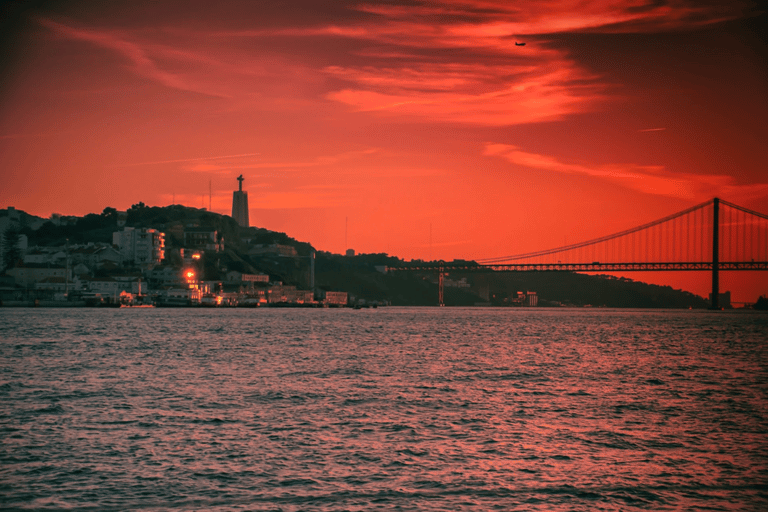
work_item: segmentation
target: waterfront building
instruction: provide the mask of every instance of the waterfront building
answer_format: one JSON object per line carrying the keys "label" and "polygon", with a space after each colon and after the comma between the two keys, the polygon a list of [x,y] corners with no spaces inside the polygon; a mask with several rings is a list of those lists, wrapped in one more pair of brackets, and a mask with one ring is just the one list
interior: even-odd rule
{"label": "waterfront building", "polygon": [[236,271],[230,271],[225,274],[225,284],[242,285],[252,286],[257,283],[262,284],[269,284],[269,275],[265,274],[249,274]]}
{"label": "waterfront building", "polygon": [[163,264],[152,269],[149,275],[150,280],[154,283],[161,286],[172,285],[181,285],[186,282],[183,269],[171,265]]}
{"label": "waterfront building", "polygon": [[46,264],[28,264],[23,266],[8,269],[6,273],[14,278],[16,285],[21,287],[28,288],[32,287],[39,281],[49,278],[66,278],[71,279],[72,276],[70,271],[64,267],[54,266]]}
{"label": "waterfront building", "polygon": [[202,298],[203,292],[197,288],[183,288],[169,287],[162,291],[161,296],[161,301],[167,304],[176,304],[180,305],[193,304],[199,304]]}
{"label": "waterfront building", "polygon": [[95,277],[81,276],[75,279],[76,288],[81,291],[104,296],[109,297],[117,296],[121,290],[119,282],[110,277]]}
{"label": "waterfront building", "polygon": [[346,306],[348,301],[348,292],[332,291],[326,291],[322,293],[324,296],[322,301],[324,305],[333,306]]}
{"label": "waterfront building", "polygon": [[35,290],[53,292],[64,292],[75,289],[72,281],[68,281],[65,277],[48,277],[36,282],[34,286]]}
{"label": "waterfront building", "polygon": [[267,291],[267,301],[270,303],[292,303],[296,304],[311,303],[314,301],[313,292],[310,290],[298,290],[294,285],[284,285],[281,283],[270,287]]}

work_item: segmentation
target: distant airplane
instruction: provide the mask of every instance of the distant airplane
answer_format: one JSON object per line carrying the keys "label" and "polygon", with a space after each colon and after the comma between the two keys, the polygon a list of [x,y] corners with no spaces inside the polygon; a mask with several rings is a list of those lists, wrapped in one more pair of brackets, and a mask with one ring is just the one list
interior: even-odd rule
{"label": "distant airplane", "polygon": [[518,46],[525,46],[526,44],[525,42],[521,43],[515,42],[515,45]]}

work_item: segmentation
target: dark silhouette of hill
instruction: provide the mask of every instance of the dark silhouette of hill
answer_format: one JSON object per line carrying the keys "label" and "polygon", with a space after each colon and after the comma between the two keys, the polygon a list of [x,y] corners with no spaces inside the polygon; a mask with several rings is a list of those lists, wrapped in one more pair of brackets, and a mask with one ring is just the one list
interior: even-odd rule
{"label": "dark silhouette of hill", "polygon": [[[583,306],[588,305],[621,308],[706,308],[710,305],[705,299],[692,293],[670,287],[644,283],[627,278],[604,275],[591,275],[568,272],[522,272],[495,274],[489,282],[490,293],[502,294],[517,291],[536,291],[542,301],[541,306],[557,304]],[[477,277],[481,280],[489,278]]]}
{"label": "dark silhouette of hill", "polygon": [[[267,273],[274,279],[306,289],[309,285],[309,256],[314,249],[311,244],[293,239],[286,234],[256,227],[242,228],[231,217],[200,209],[177,205],[153,207],[138,203],[127,209],[126,226],[153,228],[166,232],[167,255],[184,245],[176,236],[174,227],[195,227],[215,229],[224,240],[225,251],[205,258],[205,279],[220,279],[225,270]],[[560,305],[650,308],[707,308],[705,299],[685,291],[615,277],[555,272],[486,273],[451,274],[451,279],[466,277],[472,288],[445,288],[446,305],[471,305],[486,301],[483,290],[487,290],[489,303],[501,305],[518,291],[535,291],[540,299],[539,306]],[[397,267],[407,262],[386,254],[368,254],[346,256],[325,252],[316,252],[315,281],[319,289],[346,291],[357,298],[390,302],[394,305],[435,305],[437,301],[437,279],[434,273],[418,273],[400,272],[386,275],[379,270],[383,267]],[[28,236],[29,245],[54,246],[66,243],[112,242],[112,233],[117,231],[118,210],[108,207],[100,214],[89,214],[82,217],[62,217],[61,226],[47,221],[37,230],[22,226],[21,233]],[[258,244],[271,245],[276,244],[295,248],[298,257],[294,258],[275,255],[248,255],[248,250]]]}
{"label": "dark silhouette of hill", "polygon": [[[539,306],[582,306],[586,305],[625,308],[706,308],[709,304],[706,300],[691,293],[665,286],[654,285],[612,276],[597,276],[566,272],[521,272],[517,273],[452,273],[449,277],[454,280],[464,277],[471,283],[473,292],[462,289],[445,287],[445,305],[466,306],[487,301],[479,295],[481,289],[488,290],[488,303],[501,306],[509,303],[504,300],[515,295],[519,291],[535,291],[540,299]],[[349,257],[325,253],[318,253],[316,277],[318,285],[330,289],[340,289],[375,299],[388,298],[395,305],[434,305],[437,300],[436,274],[432,273],[396,273],[392,275],[383,275],[376,267],[391,266],[395,267],[403,264],[402,260],[385,254],[367,254]]]}

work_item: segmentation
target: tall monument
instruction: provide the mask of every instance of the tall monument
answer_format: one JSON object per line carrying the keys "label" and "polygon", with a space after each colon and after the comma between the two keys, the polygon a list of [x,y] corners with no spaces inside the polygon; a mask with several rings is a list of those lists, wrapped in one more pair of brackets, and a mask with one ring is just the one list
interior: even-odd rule
{"label": "tall monument", "polygon": [[239,182],[239,190],[233,192],[232,216],[241,227],[249,227],[249,220],[248,197],[247,192],[243,191],[242,186],[244,179],[241,174],[237,179]]}

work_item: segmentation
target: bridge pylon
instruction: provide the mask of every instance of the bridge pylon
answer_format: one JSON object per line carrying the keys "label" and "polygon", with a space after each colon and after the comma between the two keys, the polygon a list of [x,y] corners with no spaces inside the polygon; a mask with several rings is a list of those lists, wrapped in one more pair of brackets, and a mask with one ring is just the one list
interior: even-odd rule
{"label": "bridge pylon", "polygon": [[444,301],[444,286],[445,266],[445,262],[440,260],[438,270],[438,304],[441,308],[445,306]]}
{"label": "bridge pylon", "polygon": [[721,309],[719,303],[719,252],[720,248],[719,237],[719,209],[720,199],[716,197],[713,200],[713,231],[712,242],[713,246],[712,259],[712,290],[711,305],[710,309],[715,310]]}

